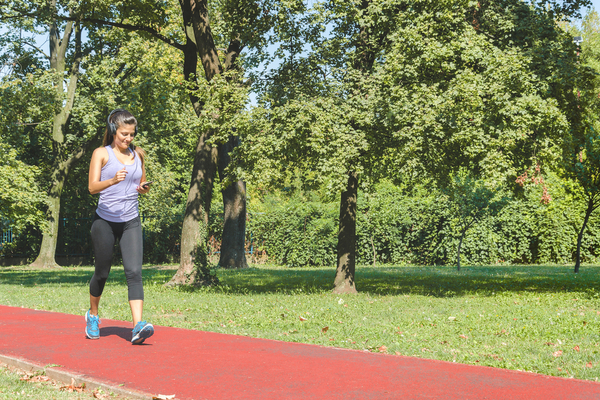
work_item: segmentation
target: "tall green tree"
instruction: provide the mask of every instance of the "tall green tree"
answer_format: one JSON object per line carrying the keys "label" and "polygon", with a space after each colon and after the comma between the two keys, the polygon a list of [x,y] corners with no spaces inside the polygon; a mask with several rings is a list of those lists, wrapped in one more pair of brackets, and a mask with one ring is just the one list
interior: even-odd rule
{"label": "tall green tree", "polygon": [[600,138],[596,130],[591,126],[584,142],[580,147],[580,151],[574,164],[574,175],[583,190],[585,205],[584,217],[577,236],[577,242],[574,272],[578,274],[581,263],[581,247],[583,238],[587,225],[592,214],[600,205]]}
{"label": "tall green tree", "polygon": [[[40,1],[8,1],[0,3],[0,24],[22,34],[13,39],[14,47],[25,47],[33,49],[39,60],[27,77],[28,83],[34,86],[43,85],[46,77],[50,77],[53,94],[44,98],[29,97],[25,99],[45,112],[39,114],[41,118],[28,131],[30,141],[35,138],[35,145],[29,150],[27,162],[41,166],[49,198],[47,210],[47,227],[44,231],[40,251],[33,265],[40,267],[56,267],[55,256],[62,195],[67,178],[75,166],[90,149],[100,145],[104,129],[106,116],[110,110],[123,104],[124,82],[136,68],[132,61],[119,56],[121,48],[126,48],[128,37],[105,29],[88,21],[94,16],[127,20],[131,18],[143,18],[145,23],[159,25],[164,23],[164,14],[154,9],[154,4],[140,2],[134,11],[120,3],[62,2],[58,0],[38,2]],[[47,34],[49,47],[48,52],[38,46],[36,38]]]}
{"label": "tall green tree", "polygon": [[582,36],[584,42],[578,43],[577,54],[578,58],[577,79],[576,85],[571,89],[578,95],[574,101],[573,112],[570,116],[572,120],[572,134],[565,147],[564,167],[567,177],[574,180],[579,186],[583,193],[582,197],[585,209],[581,226],[578,230],[574,272],[579,273],[581,262],[581,247],[586,228],[592,214],[600,205],[600,121],[598,117],[600,106],[600,18],[597,12],[592,9],[587,13],[582,22],[581,29],[571,26],[571,32]]}
{"label": "tall green tree", "polygon": [[[320,29],[310,48],[290,53],[273,77],[273,85],[265,89],[264,104],[250,116],[243,143],[242,158],[260,179],[281,176],[292,170],[305,171],[307,181],[321,181],[341,192],[338,243],[338,262],[333,291],[356,292],[354,272],[355,248],[356,200],[359,188],[386,176],[398,179],[415,179],[430,177],[442,183],[448,180],[451,172],[464,168],[475,176],[500,183],[509,182],[530,165],[542,159],[549,164],[560,158],[556,150],[568,132],[569,122],[565,115],[572,103],[572,88],[576,60],[571,37],[557,27],[555,20],[566,16],[582,3],[574,2],[554,7],[511,0],[498,2],[446,1],[396,1],[382,3],[374,1],[346,2],[324,2],[316,5],[313,19],[296,18]],[[311,71],[306,80],[294,72],[294,64],[302,71]],[[292,90],[285,90],[285,80],[300,83]],[[296,40],[282,35],[282,41],[293,44]],[[282,102],[277,102],[278,93],[285,93]]]}
{"label": "tall green tree", "polygon": [[[194,259],[204,253],[207,241],[207,229],[215,175],[217,171],[218,149],[210,140],[216,128],[209,123],[199,136],[195,154],[192,176],[186,206],[182,230],[181,241],[180,265],[176,273],[169,283],[171,285],[194,285],[203,283]],[[209,17],[208,1],[182,1],[180,3],[186,45],[182,47],[184,54],[184,77],[190,84],[190,100],[198,117],[204,117],[206,100],[198,91],[198,57],[201,64],[206,82],[221,85],[229,83],[226,79],[214,79],[225,72],[231,72],[242,49],[242,44],[236,34],[230,37],[224,60],[220,58],[212,32]],[[237,210],[241,216],[243,211],[245,223],[245,203]],[[245,253],[243,249],[240,255],[243,259],[241,266],[245,266]],[[214,119],[219,119],[218,111]]]}
{"label": "tall green tree", "polygon": [[[73,166],[83,155],[92,143],[89,137],[77,141],[69,140],[68,122],[73,108],[83,55],[82,44],[82,26],[78,19],[77,11],[53,0],[48,3],[22,2],[1,3],[0,8],[0,21],[17,29],[38,33],[37,29],[47,32],[49,40],[49,53],[45,55],[55,92],[52,112],[50,116],[51,126],[48,133],[49,147],[43,150],[50,152],[47,157],[51,171],[48,178],[48,188],[47,229],[44,230],[41,248],[38,256],[32,265],[38,267],[58,267],[54,258],[58,234],[61,195],[66,177]],[[73,20],[66,23],[58,19],[57,15],[63,7]]]}
{"label": "tall green tree", "polygon": [[[163,32],[159,27],[146,24],[140,17],[125,21],[95,16],[84,18],[86,22],[116,27],[148,34],[165,42],[183,52],[183,71],[189,92],[189,98],[196,115],[206,123],[197,141],[182,230],[180,266],[169,285],[196,284],[196,273],[194,260],[195,254],[206,246],[206,230],[219,156],[226,165],[230,148],[239,141],[235,138],[234,126],[225,122],[241,110],[247,97],[240,57],[244,48],[259,47],[264,43],[263,36],[270,28],[270,23],[276,16],[278,3],[271,0],[258,1],[226,1],[210,3],[206,0],[180,0],[181,32]],[[225,220],[223,236],[226,247],[222,250],[220,264],[226,267],[243,267],[247,265],[244,248],[246,211],[245,184],[222,168],[223,172],[220,176],[224,184],[223,196]]]}
{"label": "tall green tree", "polygon": [[[181,1],[180,4],[186,45],[177,45],[184,52],[184,75],[189,84],[190,100],[197,115],[206,120],[206,126],[198,139],[182,230],[180,266],[169,285],[195,285],[203,283],[194,259],[197,254],[203,254],[207,241],[208,214],[210,209],[215,175],[219,168],[219,154],[221,161],[220,176],[224,184],[223,196],[224,216],[223,246],[219,265],[227,267],[246,267],[245,245],[246,200],[245,182],[234,179],[226,179],[224,166],[228,163],[229,153],[237,142],[232,129],[227,129],[227,121],[241,110],[247,97],[243,82],[243,72],[239,60],[242,50],[247,46],[258,45],[270,19],[264,5],[257,2],[223,2],[211,8],[207,1]],[[211,10],[218,23],[215,36],[209,17]],[[199,83],[198,60],[202,66],[205,83]],[[219,44],[227,47],[223,53],[217,49]]]}

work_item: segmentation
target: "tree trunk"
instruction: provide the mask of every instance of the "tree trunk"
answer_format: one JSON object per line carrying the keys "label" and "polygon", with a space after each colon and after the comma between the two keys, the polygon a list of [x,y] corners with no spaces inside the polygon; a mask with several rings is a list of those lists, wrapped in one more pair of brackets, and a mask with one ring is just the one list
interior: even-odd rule
{"label": "tree trunk", "polygon": [[[75,31],[75,57],[69,75],[69,82],[67,86],[66,101],[58,113],[54,115],[53,121],[52,136],[55,163],[51,179],[49,194],[50,203],[47,211],[48,229],[43,232],[42,242],[39,254],[31,266],[38,268],[59,267],[55,260],[56,249],[58,234],[61,197],[65,181],[70,170],[74,163],[82,157],[89,144],[85,144],[72,155],[66,155],[66,149],[65,136],[70,115],[74,102],[79,74],[79,67],[81,60],[81,30],[78,24],[67,22],[62,38],[59,38],[57,23],[53,21],[50,26],[50,65],[56,75],[54,84],[58,99],[62,98],[64,93],[63,78],[66,67],[66,55],[71,35]],[[52,1],[51,8],[57,8],[56,1]]]}
{"label": "tree trunk", "polygon": [[[181,241],[180,265],[176,273],[166,285],[195,285],[195,270],[194,259],[198,251],[202,246],[206,246],[208,221],[215,174],[217,169],[218,151],[206,143],[211,136],[211,132],[206,132],[200,137],[197,147],[192,176],[183,223]],[[212,35],[209,21],[207,0],[180,0],[186,44],[183,49],[184,55],[184,75],[187,82],[196,83],[198,58],[201,61],[207,82],[223,71]],[[232,210],[238,209],[238,214],[242,214],[241,208],[243,203],[244,225],[243,233],[245,236],[245,186],[235,188]],[[198,117],[201,114],[204,104],[191,89],[190,100]],[[235,55],[228,54],[227,58],[232,64],[235,60]],[[237,198],[243,196],[242,202]],[[231,40],[235,44],[238,40]],[[226,248],[222,244],[222,251]]]}
{"label": "tree trunk", "polygon": [[183,222],[180,247],[180,265],[175,275],[167,284],[167,286],[184,285],[193,285],[195,281],[194,259],[198,251],[202,246],[206,246],[208,221],[218,154],[217,149],[206,142],[210,136],[210,132],[206,132],[200,136],[197,145],[189,193],[186,204],[186,209]]}
{"label": "tree trunk", "polygon": [[63,130],[66,126],[66,117],[62,111],[57,116],[55,114],[52,134],[55,144],[54,148],[58,150],[55,154],[55,161],[51,178],[51,186],[48,194],[49,200],[48,208],[46,212],[48,227],[42,232],[42,241],[39,253],[36,259],[30,266],[37,268],[55,268],[59,267],[55,260],[55,256],[58,236],[60,211],[61,205],[61,197],[65,181],[69,171],[68,164],[56,162],[62,149],[64,140],[60,140],[64,135]]}
{"label": "tree trunk", "polygon": [[582,226],[579,232],[577,241],[576,256],[576,262],[574,270],[574,273],[578,273],[580,268],[581,254],[581,247],[583,235],[588,222],[591,215],[594,210],[594,197],[590,196],[588,199],[588,205]]}
{"label": "tree trunk", "polygon": [[188,40],[194,43],[204,70],[206,80],[209,81],[217,74],[222,73],[222,68],[212,34],[209,19],[208,4],[208,0],[180,0],[180,5],[182,12],[184,27],[184,32]]}
{"label": "tree trunk", "polygon": [[373,255],[373,267],[376,267],[376,249],[374,245],[374,240],[373,236],[371,236],[371,240]]}
{"label": "tree trunk", "polygon": [[59,222],[61,195],[64,183],[64,179],[58,182],[54,182],[49,195],[49,202],[47,214],[48,229],[43,232],[41,247],[36,259],[31,265],[31,267],[38,268],[56,268],[61,267],[55,262],[55,257],[59,226]]}
{"label": "tree trunk", "polygon": [[338,294],[347,293],[357,293],[355,285],[355,269],[356,247],[356,215],[357,207],[358,175],[356,172],[349,172],[346,190],[341,195],[339,225],[337,249],[337,267],[333,292]]}
{"label": "tree trunk", "polygon": [[465,228],[461,234],[457,250],[457,271],[460,271],[461,266],[460,261],[460,255],[462,243],[467,231]]}
{"label": "tree trunk", "polygon": [[[246,186],[242,179],[230,184],[222,190],[224,209],[224,222],[219,266],[226,268],[248,268],[245,251],[246,217]],[[219,176],[222,182],[226,177],[224,171],[230,161],[230,153],[239,143],[239,139],[232,136],[227,142],[220,146],[219,153]]]}
{"label": "tree trunk", "polygon": [[37,268],[60,267],[55,261],[55,257],[59,226],[59,220],[61,204],[61,197],[65,182],[70,172],[78,161],[92,148],[96,147],[100,142],[100,135],[87,142],[82,145],[63,162],[55,164],[53,173],[51,178],[52,186],[49,192],[50,203],[47,212],[48,229],[43,234],[40,251],[36,259],[30,266]]}
{"label": "tree trunk", "polygon": [[[212,189],[216,164],[217,150],[206,143],[210,136],[210,132],[206,132],[199,136],[196,148],[189,191],[184,215],[180,245],[180,264],[178,270],[166,286],[185,285],[193,285],[195,280],[194,267],[194,258],[199,247],[206,245],[208,220],[212,195]],[[184,31],[186,35],[186,44],[183,49],[184,57],[184,78],[194,85],[189,88],[194,89],[197,80],[198,50],[194,33],[193,14],[193,1],[180,0],[180,4],[182,12]],[[194,90],[190,90],[189,94],[191,103],[197,116],[201,114],[204,104],[195,94]]]}

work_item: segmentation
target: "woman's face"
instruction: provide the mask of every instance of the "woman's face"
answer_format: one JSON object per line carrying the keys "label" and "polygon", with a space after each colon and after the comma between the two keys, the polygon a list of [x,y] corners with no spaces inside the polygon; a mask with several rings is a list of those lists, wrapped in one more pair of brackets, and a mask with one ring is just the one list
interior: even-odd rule
{"label": "woman's face", "polygon": [[135,125],[123,124],[117,128],[115,137],[114,138],[115,147],[121,150],[125,150],[133,140],[135,136],[135,131],[136,127]]}

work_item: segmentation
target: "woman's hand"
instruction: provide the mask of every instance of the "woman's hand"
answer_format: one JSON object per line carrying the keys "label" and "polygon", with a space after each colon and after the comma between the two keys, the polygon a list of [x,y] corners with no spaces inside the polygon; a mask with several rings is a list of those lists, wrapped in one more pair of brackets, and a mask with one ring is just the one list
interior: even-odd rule
{"label": "woman's hand", "polygon": [[138,186],[137,186],[136,190],[141,194],[145,194],[149,192],[150,190],[150,185],[143,185],[147,182],[145,181]]}
{"label": "woman's hand", "polygon": [[120,183],[121,182],[125,179],[128,172],[124,166],[123,169],[119,170],[115,175],[113,179],[114,184]]}

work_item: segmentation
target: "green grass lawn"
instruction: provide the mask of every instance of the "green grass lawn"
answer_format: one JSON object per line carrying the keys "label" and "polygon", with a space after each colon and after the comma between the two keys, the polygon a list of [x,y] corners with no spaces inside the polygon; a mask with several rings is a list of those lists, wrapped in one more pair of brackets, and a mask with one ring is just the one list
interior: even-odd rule
{"label": "green grass lawn", "polygon": [[43,400],[47,399],[58,400],[106,399],[121,400],[126,398],[111,393],[107,393],[101,390],[83,390],[80,385],[75,385],[58,382],[49,378],[43,373],[31,373],[0,362],[0,400],[28,399]]}
{"label": "green grass lawn", "polygon": [[[291,268],[263,266],[241,270],[217,270],[221,286],[190,291],[183,288],[169,289],[163,286],[173,275],[176,267],[145,267],[145,318],[156,325],[171,326],[286,341],[298,342],[528,371],[557,376],[596,380],[600,377],[600,301],[598,291],[600,284],[600,266],[584,266],[577,276],[570,266],[513,266],[467,267],[458,272],[453,267],[423,267],[408,266],[357,267],[356,277],[359,294],[339,296],[331,293],[334,268]],[[33,270],[26,267],[0,267],[0,304],[27,307],[83,315],[88,307],[88,282],[94,270],[90,267],[68,267],[57,270]],[[123,267],[115,266],[112,271],[101,302],[100,318],[131,320]]]}

